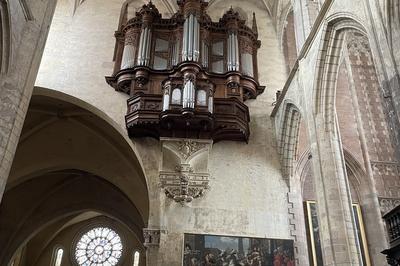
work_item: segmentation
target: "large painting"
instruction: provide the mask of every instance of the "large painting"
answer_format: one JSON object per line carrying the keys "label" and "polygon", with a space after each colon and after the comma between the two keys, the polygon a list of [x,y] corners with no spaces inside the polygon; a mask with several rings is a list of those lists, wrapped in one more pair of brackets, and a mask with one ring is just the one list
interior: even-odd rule
{"label": "large painting", "polygon": [[294,266],[293,240],[268,239],[226,236],[204,235],[185,234],[184,241],[184,249],[183,266]]}

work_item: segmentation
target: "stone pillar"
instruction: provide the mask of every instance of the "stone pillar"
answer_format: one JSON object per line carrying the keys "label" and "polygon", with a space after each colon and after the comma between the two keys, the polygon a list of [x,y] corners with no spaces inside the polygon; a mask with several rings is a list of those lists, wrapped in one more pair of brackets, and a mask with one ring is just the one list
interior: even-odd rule
{"label": "stone pillar", "polygon": [[357,249],[357,242],[354,226],[354,219],[351,206],[351,197],[340,139],[336,118],[333,119],[332,124],[327,125],[325,115],[321,113],[316,115],[312,115],[313,119],[309,125],[311,149],[313,157],[314,182],[316,194],[320,231],[321,243],[323,255],[324,265],[362,265],[360,256]]}
{"label": "stone pillar", "polygon": [[158,265],[158,249],[160,245],[160,241],[161,231],[158,229],[143,228],[143,234],[145,242],[143,243],[146,248],[146,257],[147,265],[150,266],[154,266]]}
{"label": "stone pillar", "polygon": [[309,261],[307,241],[306,225],[305,221],[303,203],[303,199],[301,193],[301,189],[300,178],[296,177],[292,179],[290,186],[290,192],[288,192],[288,206],[290,229],[290,233],[294,240],[295,255],[296,265],[300,265],[304,266],[309,265]]}
{"label": "stone pillar", "polygon": [[2,198],[18,142],[34,85],[44,48],[45,43],[56,4],[56,0],[44,0],[42,1],[30,1],[29,10],[31,16],[23,18],[17,15],[22,12],[18,1],[9,1],[10,7],[10,19],[14,32],[11,33],[11,50],[13,55],[7,71],[0,74],[0,199]]}
{"label": "stone pillar", "polygon": [[308,0],[295,0],[297,1],[292,0],[293,11],[294,17],[295,32],[296,40],[297,54],[299,54],[310,32],[311,26],[313,25],[310,25],[310,20],[308,16],[308,12],[306,4]]}

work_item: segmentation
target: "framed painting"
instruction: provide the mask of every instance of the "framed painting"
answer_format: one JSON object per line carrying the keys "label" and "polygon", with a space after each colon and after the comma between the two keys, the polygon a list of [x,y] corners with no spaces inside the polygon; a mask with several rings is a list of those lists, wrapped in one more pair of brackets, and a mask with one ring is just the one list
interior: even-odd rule
{"label": "framed painting", "polygon": [[[321,245],[317,212],[317,206],[315,201],[306,201],[305,204],[306,212],[307,230],[307,234],[309,242],[310,261],[310,265],[317,266],[324,266],[323,261]],[[354,216],[356,228],[357,243],[357,247],[362,259],[363,265],[371,266],[369,254],[367,246],[367,242],[361,210],[359,204],[353,203],[352,208]]]}
{"label": "framed painting", "polygon": [[207,235],[197,234],[185,234],[184,239],[184,243],[183,266],[254,266],[295,266],[294,258],[293,240],[257,238],[228,236]]}

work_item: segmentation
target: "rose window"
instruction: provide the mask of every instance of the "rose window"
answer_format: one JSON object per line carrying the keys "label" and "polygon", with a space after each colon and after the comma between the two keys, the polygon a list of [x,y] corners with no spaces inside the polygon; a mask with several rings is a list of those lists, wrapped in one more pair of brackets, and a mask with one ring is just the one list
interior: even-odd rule
{"label": "rose window", "polygon": [[103,227],[97,227],[92,229],[83,235],[77,243],[75,251],[75,257],[78,265],[87,266],[112,266],[117,265],[122,254],[123,247],[120,236],[116,232],[109,228]]}

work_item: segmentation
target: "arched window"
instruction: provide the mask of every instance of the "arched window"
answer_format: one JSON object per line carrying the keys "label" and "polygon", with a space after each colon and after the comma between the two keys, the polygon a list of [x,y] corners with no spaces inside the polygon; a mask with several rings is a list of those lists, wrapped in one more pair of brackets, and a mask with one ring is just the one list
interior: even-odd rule
{"label": "arched window", "polygon": [[135,252],[134,250],[133,259],[133,266],[139,266],[140,258],[140,253],[137,249]]}
{"label": "arched window", "polygon": [[53,257],[53,260],[52,265],[55,266],[61,266],[63,255],[64,252],[62,248],[58,247],[55,250]]}

